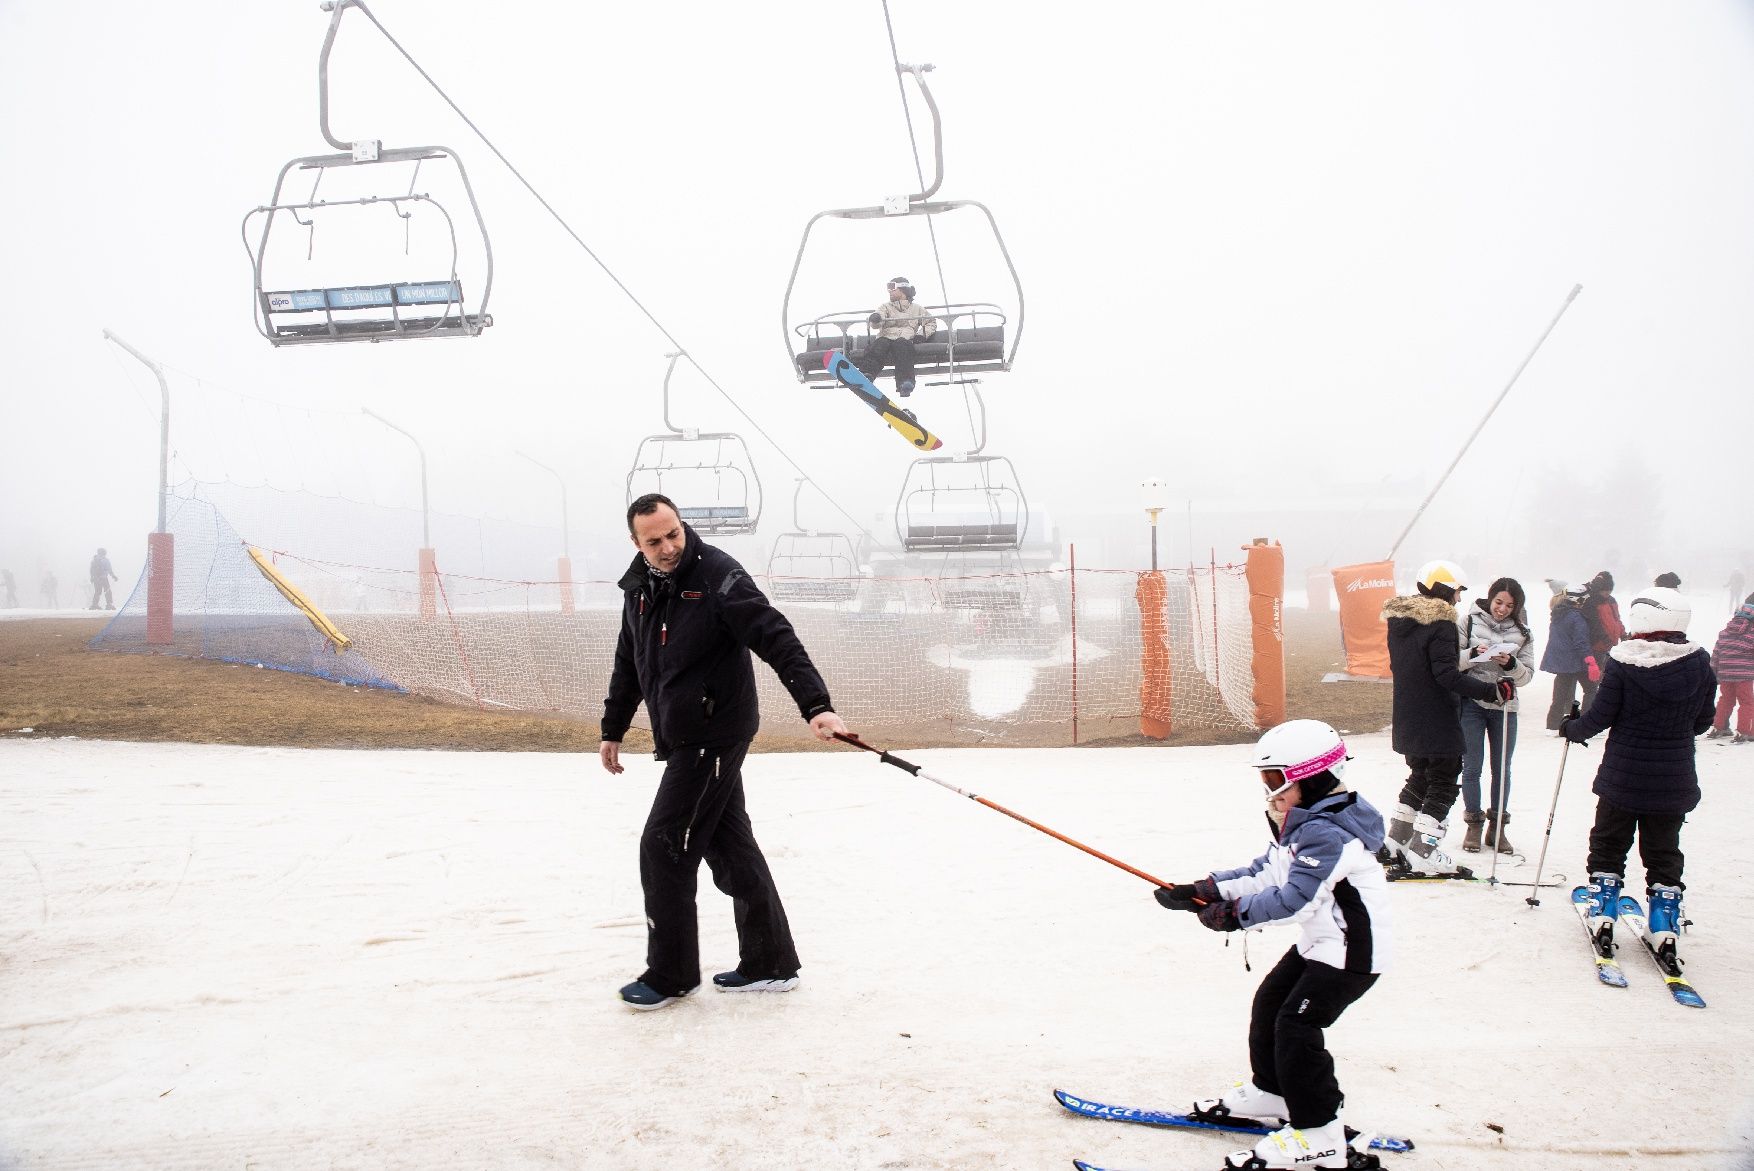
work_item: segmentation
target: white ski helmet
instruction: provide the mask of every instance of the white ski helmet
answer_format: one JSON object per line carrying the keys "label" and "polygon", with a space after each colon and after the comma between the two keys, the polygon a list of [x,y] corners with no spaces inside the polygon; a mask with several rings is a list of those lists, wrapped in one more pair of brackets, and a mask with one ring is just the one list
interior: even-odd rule
{"label": "white ski helmet", "polygon": [[1283,772],[1287,783],[1296,783],[1323,771],[1331,773],[1337,780],[1343,777],[1346,762],[1349,758],[1343,740],[1331,726],[1318,720],[1299,719],[1283,723],[1267,731],[1259,740],[1250,761],[1252,767],[1259,769],[1278,769]]}
{"label": "white ski helmet", "polygon": [[1453,601],[1455,597],[1468,588],[1465,574],[1460,567],[1451,561],[1439,559],[1428,562],[1418,570],[1417,586],[1420,593],[1430,597],[1440,589],[1447,590],[1449,600]]}
{"label": "white ski helmet", "polygon": [[1630,600],[1626,617],[1626,632],[1631,635],[1641,635],[1661,632],[1686,632],[1691,616],[1691,607],[1687,598],[1674,588],[1652,586],[1641,591]]}

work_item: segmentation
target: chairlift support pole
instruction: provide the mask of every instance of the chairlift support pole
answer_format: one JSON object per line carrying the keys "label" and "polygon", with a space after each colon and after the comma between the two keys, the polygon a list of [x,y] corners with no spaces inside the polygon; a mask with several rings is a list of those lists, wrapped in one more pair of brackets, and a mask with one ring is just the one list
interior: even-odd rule
{"label": "chairlift support pole", "polygon": [[560,487],[563,550],[558,568],[560,580],[562,613],[572,613],[574,609],[572,568],[570,556],[570,526],[566,482],[559,472],[524,452],[518,450],[516,454],[555,477]]}
{"label": "chairlift support pole", "polygon": [[169,417],[170,403],[167,380],[160,365],[105,328],[102,335],[147,367],[157,379],[161,395],[159,483],[156,530],[148,537],[147,582],[147,645],[171,645],[174,640],[174,536],[167,531]]}

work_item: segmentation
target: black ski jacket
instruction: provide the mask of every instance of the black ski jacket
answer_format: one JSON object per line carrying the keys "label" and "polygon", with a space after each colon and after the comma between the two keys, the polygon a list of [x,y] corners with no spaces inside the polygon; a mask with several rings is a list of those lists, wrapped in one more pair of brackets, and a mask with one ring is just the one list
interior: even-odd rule
{"label": "black ski jacket", "polygon": [[1695,737],[1711,726],[1715,709],[1716,679],[1704,649],[1692,643],[1633,639],[1615,645],[1608,653],[1602,680],[1588,711],[1563,725],[1567,738],[1580,744],[1604,729],[1610,731],[1592,791],[1614,805],[1635,813],[1668,814],[1692,812],[1701,799],[1695,760]]}
{"label": "black ski jacket", "polygon": [[828,690],[787,618],[773,607],[735,558],[703,542],[693,528],[685,525],[686,545],[677,571],[663,579],[651,573],[642,554],[637,554],[618,584],[625,592],[623,619],[601,725],[602,740],[621,742],[642,699],[647,706],[658,761],[680,747],[725,745],[753,739],[760,721],[751,650],[771,666],[807,720],[832,708]]}
{"label": "black ski jacket", "polygon": [[1392,749],[1406,756],[1461,758],[1465,753],[1460,717],[1461,697],[1491,702],[1497,699],[1496,686],[1464,673],[1460,667],[1459,636],[1454,607],[1438,598],[1411,595],[1392,598],[1383,607],[1393,680],[1392,715]]}

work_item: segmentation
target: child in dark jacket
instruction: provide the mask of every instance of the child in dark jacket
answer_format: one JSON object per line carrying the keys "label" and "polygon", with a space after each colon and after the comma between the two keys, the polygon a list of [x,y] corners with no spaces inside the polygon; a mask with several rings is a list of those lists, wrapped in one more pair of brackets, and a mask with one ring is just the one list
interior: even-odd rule
{"label": "child in dark jacket", "polygon": [[1705,649],[1686,640],[1691,605],[1673,589],[1651,587],[1632,598],[1627,615],[1627,640],[1612,647],[1598,692],[1587,713],[1563,721],[1562,736],[1579,744],[1611,728],[1593,789],[1599,801],[1589,841],[1589,884],[1573,896],[1588,906],[1590,930],[1599,939],[1598,950],[1611,943],[1628,853],[1636,833],[1648,887],[1650,941],[1658,955],[1678,971],[1677,938],[1682,923],[1683,857],[1679,838],[1684,819],[1700,802],[1694,738],[1711,726],[1716,681]]}
{"label": "child in dark jacket", "polygon": [[1254,998],[1248,1037],[1251,1075],[1218,1098],[1197,1102],[1194,1116],[1227,1123],[1246,1118],[1275,1129],[1253,1149],[1229,1155],[1228,1168],[1345,1168],[1352,1164],[1341,1113],[1343,1098],[1322,1032],[1372,987],[1389,962],[1388,901],[1385,873],[1373,855],[1384,839],[1381,813],[1342,784],[1347,758],[1345,744],[1331,726],[1314,720],[1293,720],[1269,730],[1258,742],[1252,761],[1265,785],[1274,837],[1266,853],[1246,867],[1217,871],[1193,883],[1157,888],[1156,898],[1165,908],[1196,912],[1204,925],[1216,931],[1250,930],[1276,924],[1300,925],[1300,937],[1262,981]]}

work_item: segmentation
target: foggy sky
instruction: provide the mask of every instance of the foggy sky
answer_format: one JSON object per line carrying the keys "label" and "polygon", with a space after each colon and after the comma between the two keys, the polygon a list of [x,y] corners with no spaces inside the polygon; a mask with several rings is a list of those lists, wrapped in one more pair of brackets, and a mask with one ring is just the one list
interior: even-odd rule
{"label": "foggy sky", "polygon": [[[991,206],[1023,278],[1028,317],[1015,371],[985,380],[989,450],[1014,460],[1032,502],[1062,517],[1137,515],[1137,482],[1162,476],[1204,545],[1280,536],[1294,566],[1380,557],[1575,283],[1585,289],[1401,553],[1402,562],[1474,552],[1584,577],[1606,556],[1715,579],[1754,545],[1746,507],[1748,321],[1754,306],[1754,16],[1734,3],[1089,4],[1075,10],[892,3],[901,59],[928,62],[947,137],[943,196]],[[356,12],[345,20],[332,65],[335,130],[396,145],[448,144],[466,159],[494,245],[493,328],[480,340],[273,349],[252,329],[249,262],[238,228],[289,158],[319,152],[315,65],[328,18],[314,2],[42,5],[0,0],[0,195],[7,280],[0,288],[0,558],[33,593],[39,563],[75,579],[96,544],[109,546],[128,585],[156,511],[158,389],[148,373],[100,336],[106,326],[171,368],[173,483],[190,475],[416,507],[420,490],[412,445],[358,413],[368,405],[426,443],[435,510],[554,525],[556,482],[514,452],[552,464],[568,481],[574,531],[618,529],[625,476],[640,438],[663,429],[659,390],[669,344]],[[910,453],[845,393],[798,387],[781,344],[780,296],[809,216],[918,189],[879,4],[475,5],[379,0],[374,11],[676,337],[822,489],[868,526],[891,512]],[[792,316],[875,305],[889,276],[910,275],[925,301],[1011,300],[985,220],[968,211],[937,218],[943,284],[922,223],[826,224],[805,258]],[[794,469],[686,365],[674,381],[673,419],[750,438],[775,532],[789,526]],[[940,389],[912,402],[953,449],[972,442],[964,404]],[[1303,512],[1327,516],[1300,545]]]}

